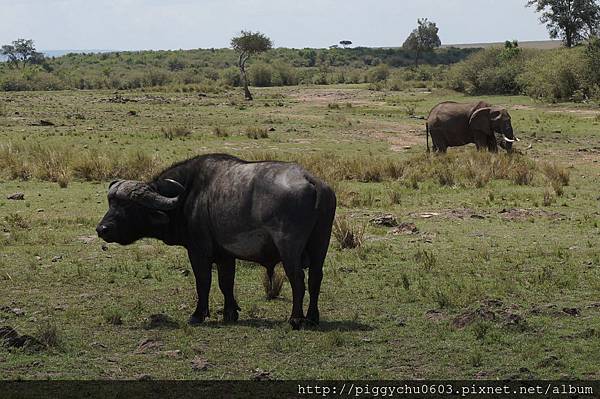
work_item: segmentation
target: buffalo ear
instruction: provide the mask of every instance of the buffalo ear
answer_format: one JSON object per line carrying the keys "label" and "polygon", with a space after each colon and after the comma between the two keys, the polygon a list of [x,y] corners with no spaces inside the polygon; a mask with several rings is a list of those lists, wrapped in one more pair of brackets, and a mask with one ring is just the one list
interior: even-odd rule
{"label": "buffalo ear", "polygon": [[479,131],[483,132],[487,135],[492,135],[491,122],[491,107],[486,107],[476,110],[471,116],[469,122],[469,128],[474,131]]}
{"label": "buffalo ear", "polygon": [[170,179],[162,179],[153,183],[152,186],[155,191],[161,195],[170,198],[175,198],[182,194],[185,190],[184,186],[178,182],[174,180]]}

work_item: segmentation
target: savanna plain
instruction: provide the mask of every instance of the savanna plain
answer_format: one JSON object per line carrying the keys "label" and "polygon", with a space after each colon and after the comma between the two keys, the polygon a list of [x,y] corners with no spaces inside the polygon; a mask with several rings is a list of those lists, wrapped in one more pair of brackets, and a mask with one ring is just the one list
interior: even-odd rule
{"label": "savanna plain", "polygon": [[[254,88],[255,101],[245,102],[239,89],[214,94],[163,90],[23,92],[0,93],[0,324],[36,338],[42,345],[0,348],[0,379],[271,379],[556,378],[600,379],[600,324],[600,114],[597,104],[543,104],[521,96],[468,97],[446,89],[410,88],[395,92],[369,90],[367,84]],[[211,316],[202,326],[190,327],[185,323],[195,306],[194,278],[184,249],[144,239],[128,247],[104,243],[95,236],[95,226],[107,209],[106,188],[113,178],[146,179],[172,162],[210,152],[224,152],[251,160],[274,159],[298,162],[331,184],[338,196],[337,222],[325,266],[320,305],[321,325],[293,332],[287,322],[291,305],[291,291],[286,281],[276,299],[266,299],[261,266],[238,262],[235,290],[242,311],[237,324],[224,324],[220,312],[224,303],[214,275],[210,298]],[[424,117],[436,103],[447,100],[470,101],[484,100],[508,108],[519,141],[514,154],[478,152],[473,147],[453,148],[446,155],[426,154]],[[6,198],[17,191],[25,195],[21,201]]]}

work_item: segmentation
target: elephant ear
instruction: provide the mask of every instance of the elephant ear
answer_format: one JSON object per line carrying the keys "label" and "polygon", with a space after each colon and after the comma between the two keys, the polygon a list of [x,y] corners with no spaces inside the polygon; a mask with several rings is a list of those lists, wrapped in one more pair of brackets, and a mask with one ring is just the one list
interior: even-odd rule
{"label": "elephant ear", "polygon": [[488,107],[484,107],[479,109],[472,114],[469,121],[469,126],[471,130],[485,132],[486,135],[492,135],[493,133],[491,124],[492,116],[492,108]]}

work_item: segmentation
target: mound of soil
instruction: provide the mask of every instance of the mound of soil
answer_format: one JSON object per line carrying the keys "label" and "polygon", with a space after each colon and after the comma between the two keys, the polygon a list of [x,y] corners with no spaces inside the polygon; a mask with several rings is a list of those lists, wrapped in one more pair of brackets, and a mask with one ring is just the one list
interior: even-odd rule
{"label": "mound of soil", "polygon": [[11,348],[25,348],[29,350],[36,351],[46,347],[37,339],[29,335],[21,335],[13,328],[9,326],[4,326],[0,328],[0,340],[4,347]]}
{"label": "mound of soil", "polygon": [[387,214],[383,215],[379,215],[375,217],[370,220],[370,223],[378,226],[389,227],[394,227],[398,226],[398,222],[395,216],[391,214]]}
{"label": "mound of soil", "polygon": [[401,235],[403,234],[408,235],[417,234],[420,232],[414,223],[402,222],[404,223],[401,223],[395,228],[390,231],[390,234],[397,235]]}
{"label": "mound of soil", "polygon": [[458,329],[462,329],[478,321],[487,321],[500,323],[505,327],[510,327],[525,328],[526,322],[524,318],[519,314],[515,312],[516,306],[505,306],[500,300],[489,299],[481,302],[479,307],[474,310],[467,311],[455,317],[452,321],[452,326]]}
{"label": "mound of soil", "polygon": [[146,321],[146,329],[164,328],[171,329],[175,329],[179,328],[179,323],[175,320],[169,316],[164,314],[154,314],[150,315]]}

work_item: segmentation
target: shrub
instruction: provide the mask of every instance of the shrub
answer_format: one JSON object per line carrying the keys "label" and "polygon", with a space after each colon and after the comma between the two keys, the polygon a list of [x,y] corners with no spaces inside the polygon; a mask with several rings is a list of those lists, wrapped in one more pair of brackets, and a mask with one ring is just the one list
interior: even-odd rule
{"label": "shrub", "polygon": [[381,82],[387,80],[390,74],[390,69],[388,65],[386,64],[380,64],[370,70],[368,76],[368,81],[371,83]]}
{"label": "shrub", "polygon": [[546,101],[556,101],[572,99],[573,95],[579,90],[584,89],[584,78],[585,74],[584,67],[585,64],[582,49],[561,49],[548,51],[541,53],[526,63],[525,69],[518,79],[525,93],[534,98]]}
{"label": "shrub", "polygon": [[281,61],[277,61],[272,64],[273,73],[272,76],[272,84],[275,86],[284,86],[297,85],[298,81],[295,69],[288,64]]}
{"label": "shrub", "polygon": [[230,67],[225,69],[221,72],[221,80],[226,84],[233,87],[238,87],[241,85],[241,81],[240,72],[238,68],[234,67]]}
{"label": "shrub", "polygon": [[268,87],[272,85],[272,78],[273,72],[271,68],[268,64],[258,62],[251,65],[249,73],[249,79],[252,85],[260,87]]}
{"label": "shrub", "polygon": [[493,47],[475,53],[466,60],[454,65],[447,74],[447,86],[452,89],[470,94],[518,94],[521,90],[521,82],[517,77],[523,72],[526,61],[539,53],[535,50],[520,50]]}

